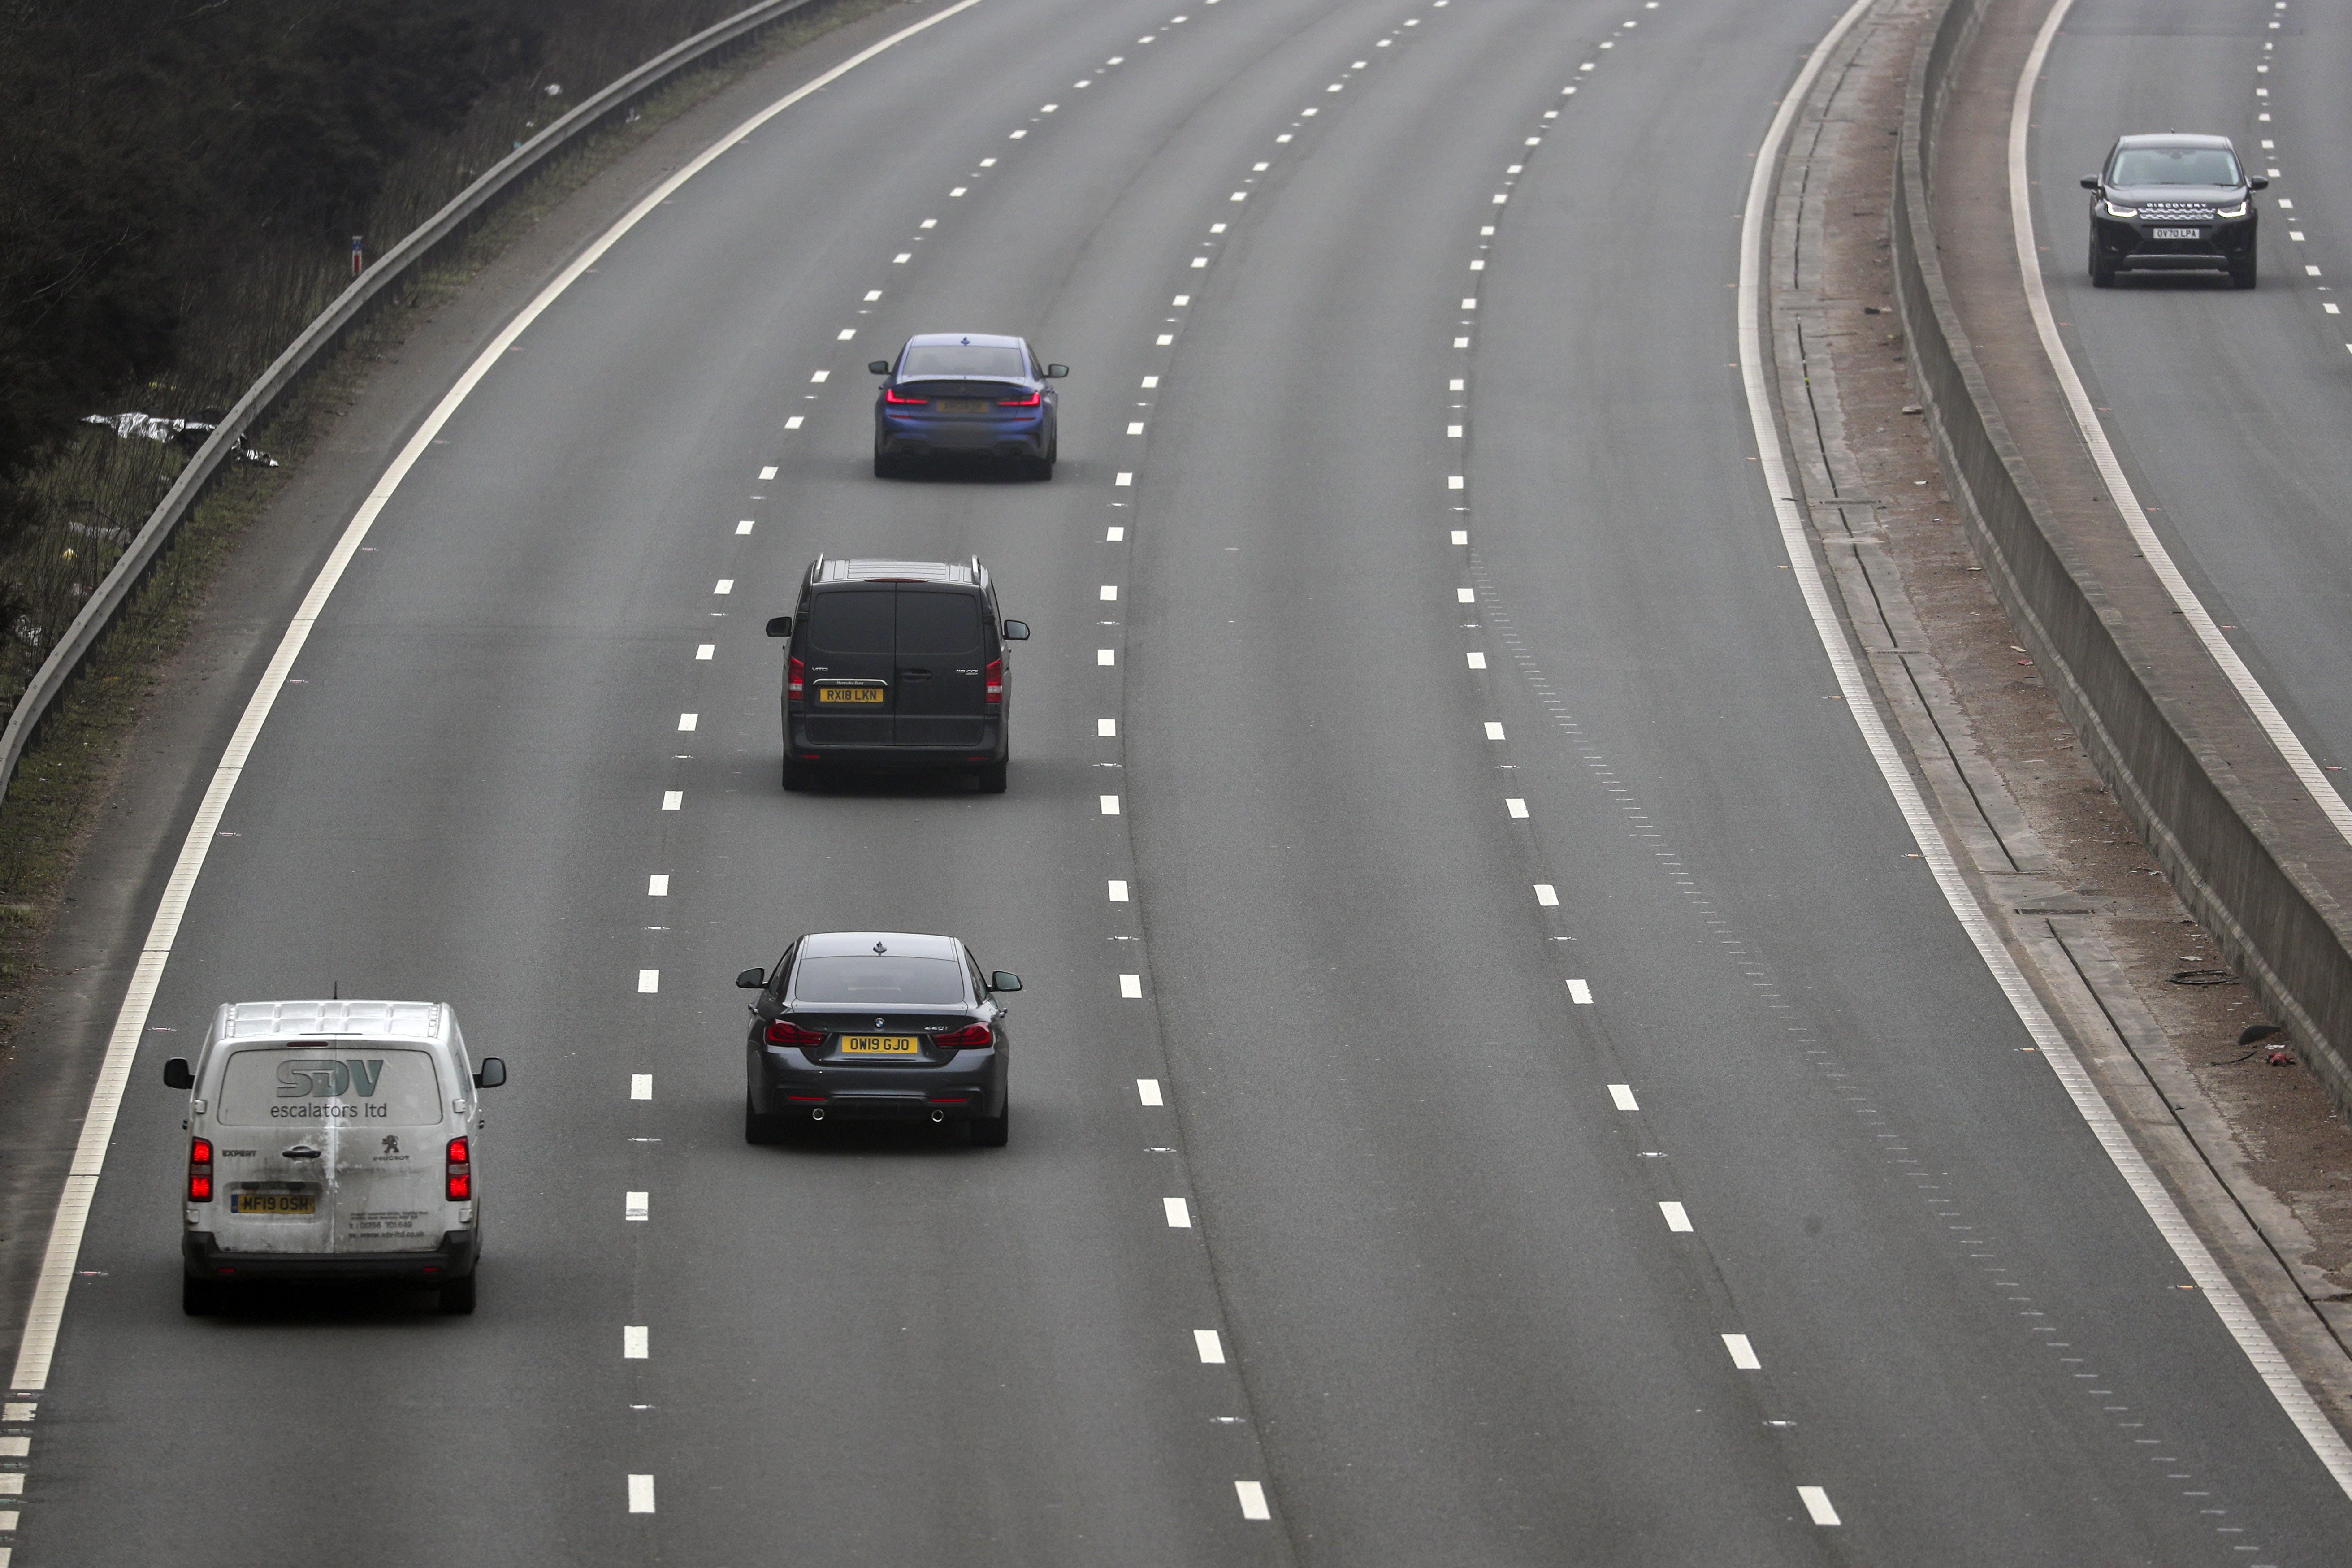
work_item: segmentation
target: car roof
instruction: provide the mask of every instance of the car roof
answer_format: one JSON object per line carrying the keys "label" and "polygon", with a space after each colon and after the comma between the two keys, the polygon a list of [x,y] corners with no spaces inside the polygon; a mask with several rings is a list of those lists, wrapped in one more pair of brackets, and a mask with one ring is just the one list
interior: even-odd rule
{"label": "car roof", "polygon": [[810,569],[809,580],[813,584],[869,583],[911,583],[974,586],[985,585],[989,577],[975,557],[961,563],[876,558],[831,558],[820,556]]}
{"label": "car roof", "polygon": [[798,951],[801,957],[873,955],[877,942],[890,954],[960,961],[962,955],[961,944],[954,938],[929,934],[881,931],[837,931],[807,934],[801,939]]}
{"label": "car roof", "polygon": [[2228,136],[2199,133],[2163,132],[2129,134],[2118,137],[2117,149],[2212,148],[2234,151],[2234,144]]}
{"label": "car roof", "polygon": [[311,1000],[232,1003],[222,1007],[215,1035],[222,1042],[340,1035],[436,1041],[448,1037],[446,1004],[410,1001],[352,999]]}
{"label": "car roof", "polygon": [[1025,339],[1018,336],[950,331],[916,334],[908,340],[906,347],[951,345],[963,345],[1026,348]]}

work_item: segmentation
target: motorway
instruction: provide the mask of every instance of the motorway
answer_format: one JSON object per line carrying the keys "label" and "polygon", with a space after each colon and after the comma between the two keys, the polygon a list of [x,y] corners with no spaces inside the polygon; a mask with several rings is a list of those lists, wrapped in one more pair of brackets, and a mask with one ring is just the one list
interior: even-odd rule
{"label": "motorway", "polygon": [[[2352,451],[2344,441],[2344,391],[2352,369],[2352,318],[2341,310],[2352,276],[2352,224],[2327,194],[2352,154],[2352,109],[2341,89],[2352,66],[2352,16],[2336,6],[2242,0],[2214,7],[2168,0],[2077,0],[2053,47],[2037,97],[2031,155],[2045,279],[2067,342],[2125,467],[2159,535],[2257,679],[2340,793],[2352,753],[2352,568],[2343,498],[2352,490]],[[2087,195],[2077,188],[2120,132],[2177,129],[2230,135],[2252,172],[2273,180],[2260,205],[2262,282],[2253,293],[2235,292],[2220,275],[2125,275],[2113,291],[2093,289],[2084,267]]]}
{"label": "motorway", "polygon": [[[1944,902],[1846,710],[1782,551],[1734,363],[1738,214],[1772,109],[1842,7],[1826,0],[984,0],[877,55],[730,149],[611,247],[504,353],[390,499],[318,623],[245,766],[186,914],[116,1131],[36,1422],[13,1568],[133,1563],[1300,1564],[2312,1563],[2337,1561],[2352,1512],[2094,1140]],[[180,1110],[158,1073],[222,1001],[320,993],[449,999],[475,1050],[509,1060],[481,1159],[488,1247],[476,1317],[319,1295],[200,1321],[176,1309]],[[1023,977],[1011,1147],[879,1133],[760,1149],[740,1140],[741,996],[729,982],[805,929],[944,930]],[[1015,661],[1011,793],[920,784],[779,789],[776,647],[760,635],[816,551],[983,559],[1034,635]],[[1019,331],[1070,366],[1055,481],[871,478],[868,360],[944,327]],[[2285,310],[2293,291],[2198,300],[2135,289],[2117,304]],[[778,97],[814,68],[786,58],[758,79]],[[944,8],[890,10],[873,37]]]}

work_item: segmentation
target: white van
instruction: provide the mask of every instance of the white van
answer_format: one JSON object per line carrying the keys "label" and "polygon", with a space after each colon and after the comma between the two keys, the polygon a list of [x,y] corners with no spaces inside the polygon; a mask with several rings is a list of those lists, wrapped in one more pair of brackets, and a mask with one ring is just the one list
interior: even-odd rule
{"label": "white van", "polygon": [[184,1058],[165,1063],[165,1085],[188,1090],[189,1155],[184,1187],[184,1310],[196,1316],[217,1310],[225,1288],[247,1281],[294,1279],[373,1279],[438,1290],[443,1311],[472,1312],[481,1241],[478,1091],[505,1082],[505,1064],[494,1057],[471,1064],[452,1008],[441,1003],[339,1000],[238,1003],[221,1006],[193,1068]]}

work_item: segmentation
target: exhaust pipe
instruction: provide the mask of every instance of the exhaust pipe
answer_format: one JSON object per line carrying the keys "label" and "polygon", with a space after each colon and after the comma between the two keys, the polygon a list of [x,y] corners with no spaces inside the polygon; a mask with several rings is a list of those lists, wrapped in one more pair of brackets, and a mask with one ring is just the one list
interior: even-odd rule
{"label": "exhaust pipe", "polygon": [[935,1124],[942,1123],[944,1120],[944,1110],[934,1109],[930,1113],[930,1120]]}
{"label": "exhaust pipe", "polygon": [[825,1110],[820,1107],[812,1109],[809,1112],[812,1121],[822,1122],[825,1117]]}

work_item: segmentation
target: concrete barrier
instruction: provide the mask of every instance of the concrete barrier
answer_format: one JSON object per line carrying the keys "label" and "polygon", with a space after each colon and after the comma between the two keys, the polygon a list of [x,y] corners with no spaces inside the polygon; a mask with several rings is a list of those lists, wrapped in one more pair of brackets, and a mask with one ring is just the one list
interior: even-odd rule
{"label": "concrete barrier", "polygon": [[[2352,856],[2301,789],[2277,788],[2252,759],[2277,754],[2248,714],[2241,730],[2170,673],[2179,654],[2121,615],[2063,521],[2046,504],[2005,425],[1956,310],[1938,258],[1930,181],[1937,133],[1953,71],[1993,0],[1948,0],[1914,60],[1897,157],[1892,243],[1896,300],[1908,361],[1974,547],[2016,629],[2105,778],[2187,903],[2273,1016],[2291,1027],[2303,1058],[2341,1106],[2352,1110],[2352,922],[2335,889],[2352,889]],[[2248,774],[2264,774],[2259,793]]]}
{"label": "concrete barrier", "polygon": [[211,486],[234,458],[238,445],[321,364],[352,329],[399,296],[402,287],[519,191],[553,157],[687,71],[715,61],[790,15],[823,0],[763,0],[666,50],[583,100],[488,171],[366,269],[290,343],[240,398],[194,455],[44,660],[0,731],[0,801],[5,797],[26,748],[147,573]]}

